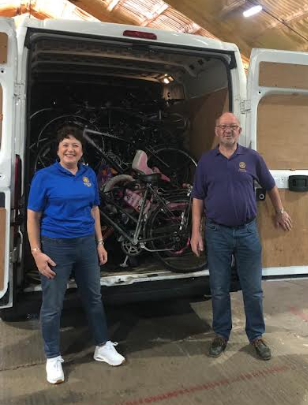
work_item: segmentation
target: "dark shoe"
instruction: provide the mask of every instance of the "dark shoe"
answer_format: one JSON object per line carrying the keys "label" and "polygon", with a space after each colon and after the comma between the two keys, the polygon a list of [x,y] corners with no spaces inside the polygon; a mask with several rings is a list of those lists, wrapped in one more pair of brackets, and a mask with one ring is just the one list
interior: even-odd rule
{"label": "dark shoe", "polygon": [[258,356],[263,360],[270,360],[271,358],[271,351],[262,338],[258,338],[254,340],[251,343],[254,347]]}
{"label": "dark shoe", "polygon": [[218,357],[222,354],[225,349],[227,345],[227,340],[222,337],[217,335],[212,342],[210,347],[209,350],[208,355],[211,357]]}

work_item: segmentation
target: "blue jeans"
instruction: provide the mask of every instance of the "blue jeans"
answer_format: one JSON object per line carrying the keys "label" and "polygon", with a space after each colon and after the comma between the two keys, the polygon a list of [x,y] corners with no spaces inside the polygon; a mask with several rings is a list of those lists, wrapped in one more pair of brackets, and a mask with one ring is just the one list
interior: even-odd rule
{"label": "blue jeans", "polygon": [[262,250],[255,220],[247,224],[236,227],[228,227],[217,224],[210,220],[207,220],[205,233],[206,237],[211,292],[212,296],[213,320],[213,328],[215,333],[228,340],[232,327],[230,295],[231,267],[232,255],[234,255],[238,274],[242,290],[246,320],[246,326],[245,331],[250,342],[255,339],[261,337],[265,330],[263,311],[263,293],[261,283],[262,276],[261,253]]}
{"label": "blue jeans", "polygon": [[49,238],[42,236],[42,251],[48,255],[57,265],[51,269],[57,274],[53,279],[49,279],[41,275],[42,291],[42,297],[43,299],[40,314],[41,326],[45,353],[47,358],[52,358],[60,355],[60,320],[67,283],[72,272],[74,269],[74,275],[87,317],[96,345],[104,343],[108,340],[108,335],[105,314],[101,299],[100,284],[100,268],[98,262],[98,257],[95,239],[94,235],[70,239],[59,239]]}

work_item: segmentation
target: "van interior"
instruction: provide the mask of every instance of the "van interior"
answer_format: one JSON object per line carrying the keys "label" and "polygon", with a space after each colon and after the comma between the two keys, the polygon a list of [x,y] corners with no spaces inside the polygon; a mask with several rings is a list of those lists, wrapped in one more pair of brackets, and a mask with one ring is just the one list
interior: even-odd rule
{"label": "van interior", "polygon": [[[178,147],[187,149],[196,161],[202,153],[210,149],[216,144],[214,132],[215,120],[223,111],[232,110],[232,87],[230,71],[236,65],[232,52],[174,46],[126,37],[122,39],[89,37],[78,35],[44,32],[33,29],[29,31],[26,43],[28,50],[27,106],[28,110],[27,143],[25,160],[23,166],[26,174],[24,187],[25,207],[32,177],[35,171],[45,165],[52,152],[48,150],[41,153],[40,148],[46,141],[54,139],[57,129],[67,120],[78,117],[79,122],[98,131],[110,131],[123,137],[137,128],[141,134],[146,134],[146,126],[151,124],[146,117],[152,117],[156,123],[166,116],[177,117],[176,123],[168,127],[166,133],[179,138]],[[120,266],[125,261],[125,256],[110,237],[111,243],[106,245],[110,252],[110,262],[104,274],[119,274],[124,271],[146,274],[159,274],[167,271],[149,255],[131,261],[128,269]],[[25,243],[24,266],[26,270],[25,285],[28,290],[32,285],[39,284],[38,276],[27,243]],[[93,151],[88,153],[89,164],[100,158]],[[115,141],[109,153],[117,154]],[[151,141],[155,142],[155,136],[151,135]]]}

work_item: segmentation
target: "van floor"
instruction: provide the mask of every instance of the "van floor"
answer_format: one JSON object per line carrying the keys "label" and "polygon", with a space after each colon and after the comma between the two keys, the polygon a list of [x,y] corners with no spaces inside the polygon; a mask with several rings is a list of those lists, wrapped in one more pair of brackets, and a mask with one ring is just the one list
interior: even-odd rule
{"label": "van floor", "polygon": [[185,299],[165,302],[132,304],[120,307],[106,307],[112,341],[119,341],[118,349],[128,359],[121,367],[113,368],[103,363],[92,361],[93,347],[84,316],[78,308],[70,308],[64,311],[61,332],[66,382],[56,387],[49,385],[45,380],[45,364],[37,314],[29,314],[27,320],[11,323],[0,322],[0,403],[7,405],[56,405],[60,404],[105,405],[173,404],[239,405],[308,404],[308,280],[264,282],[264,307],[267,329],[265,337],[272,350],[273,358],[266,362],[257,358],[252,347],[248,345],[244,330],[245,326],[241,292],[232,293],[233,331],[225,353],[217,359],[208,358],[206,353],[213,336],[211,329],[211,301],[206,299],[197,302]]}

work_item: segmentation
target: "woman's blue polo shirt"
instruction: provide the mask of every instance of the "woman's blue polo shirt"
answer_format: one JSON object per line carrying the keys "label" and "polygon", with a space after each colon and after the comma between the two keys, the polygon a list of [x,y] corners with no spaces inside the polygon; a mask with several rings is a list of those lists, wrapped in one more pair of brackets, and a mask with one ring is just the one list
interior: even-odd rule
{"label": "woman's blue polo shirt", "polygon": [[41,225],[41,235],[53,238],[72,238],[81,237],[94,234],[95,230],[95,222],[91,212],[92,206],[99,206],[99,197],[96,176],[93,170],[87,166],[79,164],[77,173],[74,175],[57,162],[46,168],[39,170],[35,175],[32,180],[28,203],[28,209],[38,212],[42,212]]}

